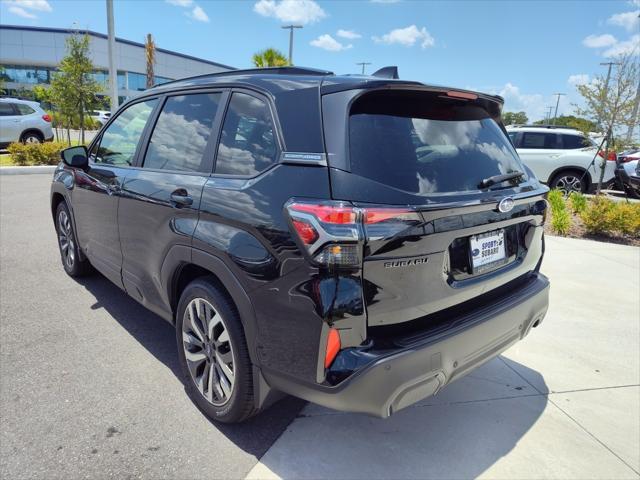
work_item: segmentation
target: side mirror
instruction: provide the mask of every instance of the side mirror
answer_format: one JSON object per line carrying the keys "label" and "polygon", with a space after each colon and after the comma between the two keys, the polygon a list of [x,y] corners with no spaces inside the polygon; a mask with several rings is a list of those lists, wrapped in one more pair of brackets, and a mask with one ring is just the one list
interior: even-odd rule
{"label": "side mirror", "polygon": [[65,149],[61,151],[61,156],[62,160],[66,165],[77,168],[86,168],[88,165],[88,152],[86,146],[78,146]]}

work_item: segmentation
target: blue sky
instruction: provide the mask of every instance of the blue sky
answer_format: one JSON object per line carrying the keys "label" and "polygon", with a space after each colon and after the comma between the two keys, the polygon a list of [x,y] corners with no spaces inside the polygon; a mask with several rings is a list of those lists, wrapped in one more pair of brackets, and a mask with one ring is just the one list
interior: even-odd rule
{"label": "blue sky", "polygon": [[[284,0],[115,0],[116,36],[142,42],[146,33],[152,33],[158,46],[241,68],[250,66],[251,55],[261,48],[274,47],[286,53],[288,49],[288,31],[282,30],[281,25],[292,22],[304,25],[295,35],[294,64],[328,69],[338,73],[358,73],[356,62],[369,61],[368,72],[387,65],[397,65],[402,78],[498,93],[505,97],[507,110],[525,110],[532,120],[543,118],[546,106],[555,105],[554,92],[568,93],[561,100],[559,113],[571,113],[573,103],[580,101],[574,86],[605,70],[598,64],[611,55],[640,45],[640,0],[578,1],[455,1],[381,0],[340,1]],[[74,26],[106,33],[106,9],[104,0],[0,0],[1,23],[69,28]]]}

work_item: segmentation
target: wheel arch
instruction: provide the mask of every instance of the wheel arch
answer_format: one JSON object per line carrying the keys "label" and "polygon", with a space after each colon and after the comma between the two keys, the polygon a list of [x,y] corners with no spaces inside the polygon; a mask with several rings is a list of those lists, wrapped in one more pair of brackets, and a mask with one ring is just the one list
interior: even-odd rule
{"label": "wheel arch", "polygon": [[589,189],[593,182],[592,181],[591,175],[589,171],[583,167],[579,166],[572,165],[568,166],[564,165],[557,168],[549,175],[548,184],[550,184],[557,175],[563,172],[568,171],[576,171],[582,174],[586,173],[585,178],[587,183],[586,188]]}
{"label": "wheel arch", "polygon": [[259,363],[256,347],[257,343],[258,331],[257,321],[251,300],[235,275],[221,259],[206,252],[186,246],[179,245],[173,247],[166,256],[161,273],[161,277],[166,289],[167,302],[171,309],[174,326],[177,319],[177,307],[181,294],[189,283],[198,278],[205,277],[211,277],[221,291],[229,297],[238,311],[244,331],[251,359],[254,364]]}
{"label": "wheel arch", "polygon": [[19,138],[21,142],[22,142],[25,136],[29,133],[34,133],[38,135],[40,137],[41,141],[45,141],[45,137],[44,132],[37,128],[31,127],[26,129],[21,133]]}

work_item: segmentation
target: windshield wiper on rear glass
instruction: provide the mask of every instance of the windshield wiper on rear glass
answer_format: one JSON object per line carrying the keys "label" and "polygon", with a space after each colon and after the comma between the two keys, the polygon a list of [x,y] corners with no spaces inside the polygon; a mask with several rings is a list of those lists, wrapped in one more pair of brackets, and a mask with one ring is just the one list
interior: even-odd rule
{"label": "windshield wiper on rear glass", "polygon": [[497,175],[486,178],[482,180],[478,186],[480,189],[487,188],[493,185],[501,183],[507,181],[516,179],[520,177],[524,176],[524,172],[519,171],[515,171],[507,174]]}

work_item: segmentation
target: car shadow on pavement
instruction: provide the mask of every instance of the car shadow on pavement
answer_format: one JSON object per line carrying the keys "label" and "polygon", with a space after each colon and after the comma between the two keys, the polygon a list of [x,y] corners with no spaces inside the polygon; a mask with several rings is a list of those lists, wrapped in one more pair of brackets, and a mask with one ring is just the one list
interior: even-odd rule
{"label": "car shadow on pavement", "polygon": [[523,378],[536,380],[536,385],[545,385],[541,374],[500,356],[443,389],[438,395],[424,400],[385,419],[337,412],[312,405],[306,408],[247,478],[313,479],[318,478],[382,479],[396,478],[409,479],[474,478],[483,475],[511,478],[536,476],[535,472],[520,472],[504,459],[517,445],[527,451],[532,463],[541,450],[561,447],[563,440],[543,437],[539,427],[530,435],[526,435],[538,421],[545,410],[548,399]]}
{"label": "car shadow on pavement", "polygon": [[[138,303],[100,274],[96,273],[90,276],[80,278],[76,280],[95,297],[96,302],[91,309],[104,309],[144,348],[173,372],[182,383],[182,375],[178,361],[175,331],[173,326]],[[290,397],[285,397],[261,414],[239,425],[226,425],[210,421],[203,413],[203,419],[209,422],[237,446],[246,452],[260,458],[298,414],[306,402]]]}

